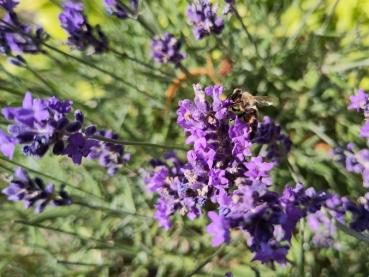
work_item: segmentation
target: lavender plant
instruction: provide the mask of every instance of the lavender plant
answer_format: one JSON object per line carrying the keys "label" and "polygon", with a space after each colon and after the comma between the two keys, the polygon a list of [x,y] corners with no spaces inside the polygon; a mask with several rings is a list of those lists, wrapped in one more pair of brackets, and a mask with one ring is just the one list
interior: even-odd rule
{"label": "lavender plant", "polygon": [[25,208],[34,208],[36,212],[40,213],[49,205],[58,206],[62,206],[71,205],[72,201],[67,192],[61,187],[60,191],[56,193],[54,184],[49,184],[45,185],[42,179],[40,178],[31,179],[28,175],[26,171],[21,168],[17,168],[11,182],[8,187],[7,187],[2,190],[2,193],[5,194],[10,201],[23,201]]}
{"label": "lavender plant", "polygon": [[[365,143],[368,136],[367,116],[368,96],[363,89],[353,96],[349,108],[360,113],[347,112],[346,99],[358,85],[367,90],[366,29],[365,4],[324,1],[260,1],[158,1],[101,0],[97,1],[46,1],[29,4],[25,1],[0,0],[1,13],[0,34],[0,104],[3,116],[0,120],[0,184],[3,195],[1,220],[3,229],[0,274],[6,276],[102,275],[121,276],[313,276],[368,275],[367,250],[362,244],[368,242],[368,152]],[[234,100],[227,97],[234,88],[246,89],[256,96],[273,96],[279,99],[277,106],[260,109],[251,125],[246,114],[233,114]],[[39,213],[32,213],[11,202],[22,202]],[[363,113],[365,121],[361,129],[355,125]],[[205,88],[194,85],[195,96],[191,88],[194,84],[216,84]]]}
{"label": "lavender plant", "polygon": [[108,168],[108,173],[113,176],[119,168],[129,160],[129,155],[125,154],[123,146],[112,143],[97,140],[95,134],[99,134],[107,138],[118,139],[118,136],[108,131],[97,131],[96,127],[92,125],[84,127],[84,114],[79,110],[74,111],[73,121],[67,118],[72,112],[72,101],[68,100],[60,100],[55,97],[51,97],[48,99],[33,99],[32,94],[27,92],[23,100],[22,107],[7,107],[2,109],[2,113],[5,119],[14,122],[8,126],[9,135],[1,131],[0,136],[4,143],[1,149],[4,155],[12,158],[16,144],[23,145],[22,152],[27,156],[43,157],[51,147],[54,155],[66,155],[71,158],[74,164],[80,165],[83,158],[87,157],[98,160],[101,165]]}

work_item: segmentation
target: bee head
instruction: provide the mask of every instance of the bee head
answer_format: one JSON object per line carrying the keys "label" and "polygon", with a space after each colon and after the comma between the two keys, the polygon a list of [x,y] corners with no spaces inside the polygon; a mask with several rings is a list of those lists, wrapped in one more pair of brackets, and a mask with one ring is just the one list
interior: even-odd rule
{"label": "bee head", "polygon": [[230,96],[230,98],[232,101],[236,101],[236,100],[241,98],[242,94],[242,89],[238,88],[236,88]]}

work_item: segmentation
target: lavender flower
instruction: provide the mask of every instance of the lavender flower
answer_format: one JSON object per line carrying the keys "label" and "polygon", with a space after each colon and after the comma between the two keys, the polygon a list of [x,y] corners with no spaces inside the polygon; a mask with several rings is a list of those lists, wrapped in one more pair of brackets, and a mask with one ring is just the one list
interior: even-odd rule
{"label": "lavender flower", "polygon": [[184,54],[180,52],[181,45],[180,41],[176,39],[173,35],[169,33],[165,33],[161,38],[159,37],[154,38],[151,45],[152,57],[159,63],[172,63],[177,65],[185,58]]}
{"label": "lavender flower", "polygon": [[138,7],[138,0],[130,0],[129,3],[130,1],[129,7],[120,0],[104,0],[104,3],[107,10],[109,14],[117,17],[120,19],[126,19],[133,13],[137,13]]}
{"label": "lavender flower", "polygon": [[309,227],[313,232],[313,236],[312,241],[315,246],[327,248],[332,247],[337,248],[340,246],[335,242],[334,237],[337,231],[335,224],[332,218],[331,219],[323,209],[307,216],[307,222]]}
{"label": "lavender flower", "polygon": [[71,205],[72,201],[67,192],[65,191],[63,185],[58,193],[56,192],[53,184],[49,184],[45,186],[43,180],[37,177],[33,179],[29,177],[26,171],[20,168],[17,168],[13,177],[13,178],[8,187],[4,188],[1,192],[6,195],[10,201],[23,201],[25,208],[33,208],[38,213],[42,212],[48,205],[59,206]]}
{"label": "lavender flower", "polygon": [[281,133],[281,127],[273,122],[270,118],[266,116],[263,121],[258,124],[257,132],[253,140],[254,143],[262,144],[266,144],[268,146],[264,155],[270,160],[275,161],[279,161],[286,156],[291,149],[292,142],[287,135]]}
{"label": "lavender flower", "polygon": [[[187,143],[193,145],[193,149],[187,152],[187,163],[181,162],[176,156],[170,155],[164,160],[155,160],[152,164],[154,169],[145,179],[149,190],[157,193],[160,197],[156,206],[156,217],[162,227],[171,228],[170,216],[177,212],[192,219],[201,215],[207,204],[218,208],[207,213],[212,222],[208,225],[207,230],[211,235],[213,246],[229,242],[231,229],[241,229],[250,237],[249,246],[255,253],[255,258],[265,262],[273,260],[282,262],[287,254],[288,244],[298,220],[306,215],[306,209],[300,208],[302,200],[291,199],[268,190],[272,183],[270,172],[276,163],[267,162],[262,156],[253,156],[252,148],[253,143],[250,137],[251,128],[228,109],[232,102],[221,97],[224,89],[220,86],[214,86],[203,89],[198,85],[194,85],[195,97],[194,101],[186,100],[181,101],[179,105],[177,123],[183,128],[187,135]],[[317,195],[309,195],[311,201],[304,199],[306,206],[313,207],[313,202],[317,205],[318,200],[314,201]],[[283,230],[283,236],[274,237],[274,228]],[[301,193],[292,190],[291,194]],[[268,138],[267,142],[274,139]]]}
{"label": "lavender flower", "polygon": [[225,0],[225,5],[223,13],[224,15],[228,14],[232,12],[234,8],[234,0]]}
{"label": "lavender flower", "polygon": [[207,226],[207,232],[213,236],[213,238],[212,242],[213,246],[218,246],[224,243],[228,243],[230,240],[230,222],[225,219],[222,215],[218,216],[217,213],[213,212],[209,212],[208,215],[212,222],[211,224]]}
{"label": "lavender flower", "polygon": [[[96,145],[94,145],[89,153],[89,158],[93,159],[98,160],[100,165],[106,168],[109,175],[115,175],[120,168],[130,160],[130,154],[125,152],[123,146],[117,144],[105,142],[100,142]],[[88,129],[84,132],[88,134],[86,135],[91,135],[95,134],[111,139],[119,140],[119,136],[111,131],[103,131],[105,130],[90,132],[92,131]]]}
{"label": "lavender flower", "polygon": [[187,10],[187,16],[190,24],[192,25],[195,38],[199,40],[211,34],[220,34],[224,27],[224,22],[222,18],[217,16],[217,6],[210,3],[209,0],[196,0],[191,4],[190,4]]}
{"label": "lavender flower", "polygon": [[357,94],[350,97],[351,104],[348,107],[349,110],[355,110],[358,112],[361,110],[365,110],[365,108],[368,104],[368,96],[365,92],[364,90],[360,89]]}
{"label": "lavender flower", "polygon": [[[349,172],[358,173],[362,175],[363,183],[364,187],[369,187],[369,149],[357,149],[356,145],[352,143],[349,143],[346,148],[341,148],[339,147],[334,150],[334,156],[338,162],[344,165]],[[350,97],[350,104],[348,107],[349,110],[355,110],[363,113],[365,121],[363,126],[361,127],[359,137],[369,139],[369,100],[368,96],[364,91],[360,89],[357,94]]]}
{"label": "lavender flower", "polygon": [[14,139],[6,134],[0,129],[0,152],[1,152],[6,156],[11,159],[12,159],[14,153],[15,145],[16,143]]}
{"label": "lavender flower", "polygon": [[88,22],[87,18],[83,11],[83,6],[81,3],[77,3],[70,1],[68,1],[63,4],[64,11],[59,15],[59,19],[62,27],[66,30],[69,35],[68,40],[68,44],[74,46],[80,50],[87,50],[92,48],[95,53],[101,53],[107,51],[108,47],[108,42],[107,38],[98,25],[96,27],[92,27]]}
{"label": "lavender flower", "polygon": [[13,9],[18,3],[18,1],[4,0],[0,2],[1,7],[7,10],[7,13],[4,17],[0,23],[0,53],[5,54],[11,56],[14,54],[24,53],[28,53],[33,54],[41,52],[41,47],[43,42],[47,40],[48,36],[41,27],[38,27],[34,30],[31,26],[21,23],[17,15]]}
{"label": "lavender flower", "polygon": [[68,139],[68,144],[64,151],[64,153],[68,155],[72,159],[75,164],[81,164],[82,158],[83,157],[87,157],[90,153],[92,150],[92,148],[98,146],[98,142],[95,140],[90,139],[86,138],[83,134],[79,133],[75,133],[75,134],[70,135]]}
{"label": "lavender flower", "polygon": [[76,109],[72,118],[72,101],[64,100],[60,100],[55,97],[47,99],[34,99],[29,91],[25,96],[21,107],[7,107],[1,110],[3,115],[7,120],[14,122],[8,128],[9,135],[0,131],[0,150],[5,155],[11,158],[16,144],[23,145],[23,151],[24,155],[41,157],[45,155],[50,148],[55,155],[65,155],[71,158],[75,164],[81,164],[82,158],[87,157],[91,159],[99,160],[100,164],[108,169],[109,175],[114,175],[120,167],[129,160],[129,155],[125,153],[123,146],[116,144],[99,141],[93,136],[96,134],[102,135],[108,138],[116,139],[118,137],[110,132],[101,131],[96,132],[96,126],[90,126],[84,129],[84,116],[82,112]]}
{"label": "lavender flower", "polygon": [[19,3],[19,1],[17,0],[0,0],[0,7],[1,7],[6,10],[9,11],[13,11],[13,10]]}

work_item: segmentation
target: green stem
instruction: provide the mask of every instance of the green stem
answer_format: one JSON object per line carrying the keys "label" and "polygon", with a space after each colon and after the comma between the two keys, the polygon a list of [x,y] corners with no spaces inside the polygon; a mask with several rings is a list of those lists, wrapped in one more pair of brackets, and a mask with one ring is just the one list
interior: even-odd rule
{"label": "green stem", "polygon": [[155,36],[155,32],[143,18],[141,15],[138,15],[136,19],[141,25],[145,30],[147,30],[151,37]]}
{"label": "green stem", "polygon": [[90,263],[78,262],[74,262],[61,260],[57,260],[57,263],[65,265],[80,266],[85,266],[100,267],[111,266],[108,264],[100,264]]}
{"label": "green stem", "polygon": [[185,147],[177,145],[173,145],[159,144],[144,142],[131,141],[123,140],[116,140],[107,138],[102,136],[95,135],[90,138],[109,143],[117,144],[122,145],[138,146],[147,147],[157,148],[168,149],[179,150],[186,151],[189,150]]}
{"label": "green stem", "polygon": [[7,158],[0,156],[0,160],[2,160],[19,167],[26,169],[26,170],[38,175],[65,185],[72,188],[89,195],[94,197],[100,200],[103,200],[103,198],[92,193],[84,190],[80,188],[70,184],[64,181],[49,175],[43,173],[26,166],[23,165],[17,162],[11,160]]}
{"label": "green stem", "polygon": [[208,257],[196,267],[193,271],[186,275],[186,277],[190,277],[196,274],[201,271],[202,268],[207,264],[215,257],[221,253],[224,248],[225,247],[219,247],[214,253]]}
{"label": "green stem", "polygon": [[16,94],[22,96],[24,95],[24,93],[13,88],[2,86],[0,86],[0,90],[3,90],[8,92],[12,94]]}
{"label": "green stem", "polygon": [[238,12],[239,11],[235,8],[237,7],[232,6],[232,9],[236,17],[240,23],[248,38],[251,43],[253,44],[256,55],[260,58],[261,58],[258,48],[258,47],[254,39],[249,31],[247,27],[243,21],[242,18]]}
{"label": "green stem", "polygon": [[128,215],[146,218],[147,219],[153,220],[153,218],[145,215],[139,214],[132,212],[121,210],[114,209],[106,207],[94,205],[79,201],[74,201],[73,203],[74,205],[78,205],[84,207],[95,210],[98,210],[114,214],[120,216],[124,216]]}
{"label": "green stem", "polygon": [[128,12],[131,16],[134,16],[134,18],[131,18],[138,21],[144,29],[148,32],[151,37],[155,36],[155,32],[150,26],[144,19],[141,15],[136,15],[136,14],[130,7],[123,3],[121,3],[122,5]]}
{"label": "green stem", "polygon": [[150,94],[140,89],[131,83],[125,80],[114,73],[104,69],[100,67],[81,58],[74,56],[56,48],[46,43],[43,43],[44,46],[58,53],[90,67],[107,75],[127,86],[134,89],[139,92],[145,95],[145,96],[153,98],[153,95]]}
{"label": "green stem", "polygon": [[14,223],[28,226],[35,227],[39,228],[53,231],[76,237],[84,241],[92,241],[100,243],[107,245],[111,245],[111,243],[104,241],[91,237],[86,237],[74,232],[68,231],[54,227],[47,226],[36,223],[34,223],[22,220],[15,220]]}
{"label": "green stem", "polygon": [[36,71],[27,65],[24,67],[28,70],[38,79],[46,86],[49,88],[50,92],[49,91],[48,95],[53,95],[58,91],[55,86],[48,81],[44,78]]}
{"label": "green stem", "polygon": [[[111,48],[109,48],[109,50],[118,56],[123,58],[126,59],[127,59],[136,63],[151,70],[158,71],[165,76],[170,76],[168,77],[175,78],[175,75],[172,74],[164,71],[153,66],[140,60],[128,55],[128,54],[123,52],[123,53],[118,51],[118,50]],[[170,78],[167,80],[171,81],[171,79]]]}
{"label": "green stem", "polygon": [[193,80],[194,77],[182,63],[179,63],[178,66],[179,69],[185,74],[188,79]]}
{"label": "green stem", "polygon": [[365,60],[350,62],[351,63],[332,65],[333,66],[325,65],[322,68],[322,72],[326,74],[344,72],[349,70],[358,68],[367,67],[369,66],[369,59],[363,59]]}
{"label": "green stem", "polygon": [[336,221],[336,223],[337,227],[345,233],[356,238],[357,239],[364,242],[369,243],[369,237],[362,234],[350,228],[343,224],[338,221]]}

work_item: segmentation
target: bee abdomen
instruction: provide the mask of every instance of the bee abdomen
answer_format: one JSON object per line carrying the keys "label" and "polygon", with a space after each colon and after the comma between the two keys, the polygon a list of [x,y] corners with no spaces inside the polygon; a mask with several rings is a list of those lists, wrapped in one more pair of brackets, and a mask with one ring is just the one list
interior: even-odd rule
{"label": "bee abdomen", "polygon": [[249,135],[249,139],[253,139],[255,136],[257,131],[258,125],[258,121],[257,110],[255,109],[248,109],[244,112],[243,117],[244,121],[248,124],[250,128]]}

